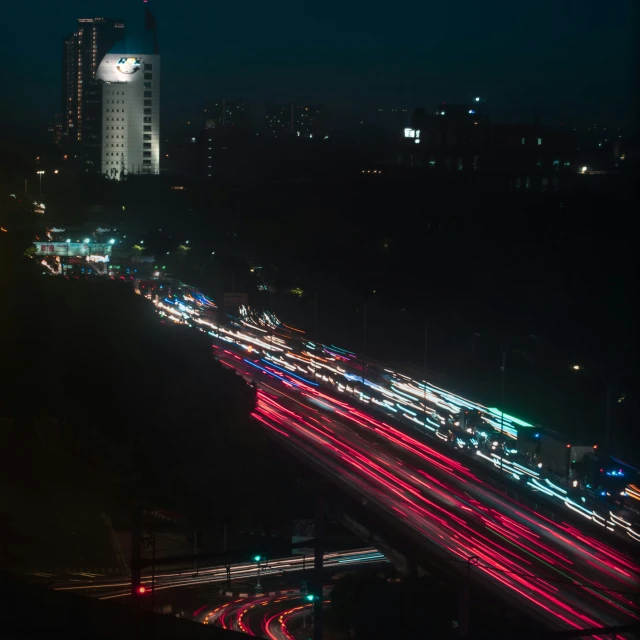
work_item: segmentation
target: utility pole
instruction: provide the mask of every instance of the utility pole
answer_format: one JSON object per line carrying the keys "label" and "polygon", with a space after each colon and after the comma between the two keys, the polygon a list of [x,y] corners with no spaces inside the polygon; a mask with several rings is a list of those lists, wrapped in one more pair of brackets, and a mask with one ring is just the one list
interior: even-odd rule
{"label": "utility pole", "polygon": [[365,360],[367,348],[367,306],[366,301],[364,305],[363,322],[363,345],[362,368],[363,370],[362,375],[363,393],[364,395],[365,378],[365,374],[366,364]]}
{"label": "utility pole", "polygon": [[607,380],[604,380],[606,388],[606,406],[605,439],[605,452],[611,454],[612,441],[611,422],[611,388]]}
{"label": "utility pole", "polygon": [[316,290],[314,297],[314,339],[317,345],[319,344],[318,333],[318,295]]}
{"label": "utility pole", "polygon": [[269,309],[270,313],[269,322],[269,326],[272,348],[274,344],[274,324],[273,317],[274,319],[273,308],[273,292],[271,286],[269,288]]}
{"label": "utility pole", "polygon": [[427,367],[428,345],[428,322],[429,321],[425,322],[424,330],[424,364],[425,374],[426,376]]}
{"label": "utility pole", "polygon": [[155,532],[151,532],[152,556],[152,566],[151,589],[151,610],[154,611],[155,585],[155,570],[156,548],[156,536]]}
{"label": "utility pole", "polygon": [[424,350],[424,360],[425,380],[423,381],[424,387],[424,428],[426,431],[427,415],[427,403],[426,405],[427,389],[426,377],[427,371],[427,359],[428,351],[427,353],[428,339],[428,322],[425,322]]}
{"label": "utility pole", "polygon": [[501,384],[501,418],[500,441],[499,445],[500,447],[500,473],[502,476],[503,470],[503,460],[504,438],[504,415],[505,393],[506,362],[508,350],[507,347],[503,347],[502,351]]}
{"label": "utility pole", "polygon": [[471,567],[479,562],[479,557],[473,556],[468,558],[467,563],[467,577],[461,593],[459,604],[459,618],[458,635],[463,638],[468,638],[470,635],[470,600],[471,578]]}
{"label": "utility pole", "polygon": [[133,510],[132,517],[131,544],[131,595],[135,597],[137,594],[136,590],[140,584],[141,576],[141,534],[140,530],[141,512],[140,507],[136,505]]}
{"label": "utility pole", "polygon": [[198,530],[194,529],[194,538],[193,542],[194,552],[194,572],[196,576],[198,572],[197,563],[197,531]]}
{"label": "utility pole", "polygon": [[322,640],[323,636],[323,565],[324,543],[324,494],[322,486],[319,486],[316,496],[315,521],[314,575],[313,584],[314,585],[312,593],[316,596],[313,602],[313,619],[314,625],[313,640]]}

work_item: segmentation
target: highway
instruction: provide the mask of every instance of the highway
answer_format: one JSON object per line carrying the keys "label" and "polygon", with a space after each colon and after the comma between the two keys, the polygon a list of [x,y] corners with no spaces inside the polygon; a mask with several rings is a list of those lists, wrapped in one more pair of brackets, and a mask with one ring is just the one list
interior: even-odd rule
{"label": "highway", "polygon": [[496,593],[500,590],[521,607],[553,627],[574,629],[628,623],[640,619],[640,608],[634,603],[633,592],[637,592],[640,578],[640,565],[593,537],[564,522],[554,522],[519,504],[489,485],[463,465],[422,442],[344,403],[335,403],[311,388],[302,393],[304,400],[265,382],[260,392],[255,417],[338,483],[349,487],[380,508],[423,541],[424,546],[444,558],[450,558],[454,570],[465,571],[471,558],[473,578]]}
{"label": "highway", "polygon": [[[196,574],[193,570],[156,572],[154,583],[155,591],[217,583],[225,583],[227,579],[227,569],[225,565],[201,568]],[[114,599],[130,595],[130,581],[120,578],[104,580],[73,582],[69,581],[58,583],[53,589],[58,590],[89,594],[100,599]],[[376,549],[368,548],[324,553],[324,567],[334,568],[340,571],[353,566],[385,564],[389,561]],[[297,572],[310,571],[313,564],[313,558],[297,556],[268,560],[260,563],[260,577]],[[258,565],[252,562],[229,565],[229,580],[234,581],[258,580]],[[151,575],[146,574],[140,582],[150,590],[152,586]]]}
{"label": "highway", "polygon": [[[640,619],[637,595],[640,584],[640,564],[602,540],[611,535],[630,541],[640,540],[634,525],[612,513],[597,513],[592,506],[570,500],[565,489],[504,454],[503,471],[556,501],[556,505],[585,518],[585,526],[576,528],[573,517],[550,519],[508,497],[505,492],[471,469],[479,466],[461,463],[460,450],[495,467],[499,461],[492,435],[502,427],[495,411],[352,354],[335,346],[316,345],[306,340],[299,330],[285,326],[269,313],[255,314],[245,308],[235,326],[218,326],[202,311],[215,306],[211,300],[188,293],[181,299],[155,300],[158,311],[165,317],[206,331],[213,339],[213,350],[219,361],[256,383],[259,403],[253,416],[277,438],[337,484],[385,513],[396,526],[462,575],[469,569],[475,582],[555,629],[575,629],[630,623]],[[487,429],[473,434],[485,439],[485,446],[467,439],[458,443],[456,456],[437,440],[443,412],[456,413],[463,408],[478,410]],[[505,415],[504,433],[513,439],[519,420]]]}
{"label": "highway", "polygon": [[[442,432],[447,418],[468,410],[476,412],[480,419],[480,425],[458,435],[448,445],[462,454],[475,457],[474,465],[481,463],[493,469],[499,469],[505,476],[525,487],[530,494],[541,494],[559,509],[570,511],[589,521],[593,528],[602,527],[604,536],[610,534],[627,542],[640,542],[640,525],[634,522],[635,515],[622,510],[615,513],[584,495],[578,497],[545,470],[527,463],[515,449],[518,431],[533,426],[505,414],[503,423],[501,413],[423,381],[419,381],[376,362],[359,358],[354,354],[334,346],[317,345],[304,339],[303,332],[282,324],[270,313],[256,315],[245,309],[234,326],[218,326],[203,317],[196,300],[191,294],[183,294],[184,299],[173,304],[167,299],[155,303],[160,313],[176,322],[185,323],[205,331],[215,339],[214,348],[218,358],[236,369],[242,368],[247,379],[266,375],[292,388],[322,387],[379,416],[384,417],[425,438],[448,440]],[[631,484],[627,489],[628,496],[637,495]],[[215,306],[213,302],[203,298],[206,305]],[[506,441],[505,446],[499,444],[503,436]]]}
{"label": "highway", "polygon": [[[214,607],[205,607],[198,611],[195,619],[204,624],[215,625],[227,629],[243,632],[249,635],[267,638],[271,640],[293,640],[292,626],[298,624],[311,623],[313,605],[305,602],[299,593],[285,596],[263,596],[255,598],[242,598]],[[328,598],[329,589],[325,589],[323,597]]]}

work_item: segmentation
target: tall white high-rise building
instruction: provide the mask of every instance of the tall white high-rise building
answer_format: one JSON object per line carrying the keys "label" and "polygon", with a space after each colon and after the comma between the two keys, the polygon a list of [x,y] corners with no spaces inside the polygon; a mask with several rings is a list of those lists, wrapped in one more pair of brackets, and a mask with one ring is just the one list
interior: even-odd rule
{"label": "tall white high-rise building", "polygon": [[102,143],[101,160],[102,174],[114,179],[121,179],[128,174],[158,174],[160,169],[160,55],[124,50],[120,52],[110,52],[101,60],[96,73],[96,80],[101,83],[102,97]]}

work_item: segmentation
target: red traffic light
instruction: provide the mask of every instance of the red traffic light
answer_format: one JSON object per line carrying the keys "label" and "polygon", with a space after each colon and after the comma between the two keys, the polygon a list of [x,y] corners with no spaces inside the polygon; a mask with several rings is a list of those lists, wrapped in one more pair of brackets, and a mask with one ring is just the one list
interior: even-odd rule
{"label": "red traffic light", "polygon": [[137,587],[136,592],[141,595],[145,594],[147,590],[145,586],[141,585]]}

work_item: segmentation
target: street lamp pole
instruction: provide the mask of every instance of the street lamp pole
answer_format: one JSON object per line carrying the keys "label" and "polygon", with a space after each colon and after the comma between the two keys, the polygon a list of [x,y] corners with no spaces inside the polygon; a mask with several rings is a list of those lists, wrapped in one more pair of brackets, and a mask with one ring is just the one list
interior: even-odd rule
{"label": "street lamp pole", "polygon": [[367,306],[366,301],[364,305],[363,322],[363,347],[362,368],[363,368],[362,375],[363,393],[364,395],[365,375],[365,370],[366,364],[365,360],[367,347]]}
{"label": "street lamp pole", "polygon": [[506,363],[508,350],[505,346],[502,350],[501,385],[501,416],[500,439],[500,473],[502,476],[503,470],[503,460],[504,438],[504,416],[505,394]]}
{"label": "street lamp pole", "polygon": [[424,349],[424,362],[425,380],[423,381],[424,401],[424,428],[426,431],[427,413],[427,407],[426,403],[427,391],[426,377],[427,371],[427,357],[428,335],[428,324],[429,323],[425,322]]}
{"label": "street lamp pole", "polygon": [[37,173],[39,177],[39,185],[40,195],[40,199],[42,199],[42,177],[45,172],[43,171],[45,170],[38,170]]}
{"label": "street lamp pole", "polygon": [[607,453],[611,453],[612,440],[611,425],[611,388],[607,381],[603,379],[606,389],[606,405],[605,428],[605,450]]}
{"label": "street lamp pole", "polygon": [[[605,420],[605,445],[604,449],[606,453],[611,453],[612,440],[611,423],[611,408],[612,388],[607,378],[593,371],[590,372],[599,379],[604,386],[606,391]],[[584,371],[586,368],[578,364],[572,366],[575,371]]]}

